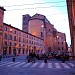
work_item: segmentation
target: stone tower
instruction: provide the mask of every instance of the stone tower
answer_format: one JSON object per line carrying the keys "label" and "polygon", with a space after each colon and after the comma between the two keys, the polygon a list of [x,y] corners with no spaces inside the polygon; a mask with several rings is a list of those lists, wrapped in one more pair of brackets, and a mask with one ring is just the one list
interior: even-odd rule
{"label": "stone tower", "polygon": [[22,19],[23,17],[22,22],[22,30],[26,32],[28,32],[28,23],[31,17],[29,14],[25,14],[27,15],[23,15]]}

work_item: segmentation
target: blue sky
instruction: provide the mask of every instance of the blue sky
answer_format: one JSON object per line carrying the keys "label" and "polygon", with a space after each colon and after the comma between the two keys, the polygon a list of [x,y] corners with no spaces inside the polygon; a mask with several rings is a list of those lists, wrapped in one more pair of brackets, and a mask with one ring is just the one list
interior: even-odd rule
{"label": "blue sky", "polygon": [[22,29],[22,15],[26,14],[30,14],[31,16],[35,14],[36,13],[42,14],[45,15],[50,22],[51,23],[52,23],[57,30],[66,34],[66,40],[69,46],[71,44],[70,39],[70,33],[69,28],[68,17],[66,4],[66,0],[7,0],[9,1],[5,0],[1,0],[0,3],[1,6],[4,6],[5,10],[6,9],[4,17],[4,22],[8,24],[10,24],[15,27],[21,29]]}

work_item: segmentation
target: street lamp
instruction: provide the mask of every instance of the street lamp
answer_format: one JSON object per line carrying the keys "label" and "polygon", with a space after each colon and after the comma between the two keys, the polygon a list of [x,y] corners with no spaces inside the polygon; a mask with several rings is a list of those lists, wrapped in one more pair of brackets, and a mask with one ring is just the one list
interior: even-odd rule
{"label": "street lamp", "polygon": [[65,44],[65,41],[64,42]]}
{"label": "street lamp", "polygon": [[57,38],[59,37],[58,35]]}
{"label": "street lamp", "polygon": [[45,25],[40,26],[43,28],[44,26]]}
{"label": "street lamp", "polygon": [[9,30],[12,31],[12,29]]}

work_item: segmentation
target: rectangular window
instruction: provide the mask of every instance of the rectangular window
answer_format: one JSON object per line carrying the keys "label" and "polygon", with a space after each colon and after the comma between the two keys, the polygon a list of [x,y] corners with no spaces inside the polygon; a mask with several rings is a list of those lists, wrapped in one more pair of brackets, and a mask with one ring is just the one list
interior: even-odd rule
{"label": "rectangular window", "polygon": [[19,35],[21,35],[21,32],[19,32]]}
{"label": "rectangular window", "polygon": [[62,49],[63,51],[63,46]]}
{"label": "rectangular window", "polygon": [[16,36],[14,36],[14,41],[16,41]]}
{"label": "rectangular window", "polygon": [[16,46],[16,43],[14,43],[14,46]]}
{"label": "rectangular window", "polygon": [[63,45],[63,42],[62,43]]}
{"label": "rectangular window", "polygon": [[51,47],[48,47],[48,51],[50,54],[51,50]]}
{"label": "rectangular window", "polygon": [[21,42],[21,37],[19,37],[19,42]]}
{"label": "rectangular window", "polygon": [[59,45],[59,42],[58,43]]}
{"label": "rectangular window", "polygon": [[29,44],[31,44],[31,40],[29,40]]}
{"label": "rectangular window", "polygon": [[12,44],[13,43],[9,42],[9,46],[12,46]]}
{"label": "rectangular window", "polygon": [[35,41],[35,38],[34,39]]}
{"label": "rectangular window", "polygon": [[13,53],[12,52],[12,50],[10,46],[9,48],[9,54]]}
{"label": "rectangular window", "polygon": [[16,34],[16,31],[14,31],[14,34]]}
{"label": "rectangular window", "polygon": [[26,54],[28,54],[28,49],[26,49]]}
{"label": "rectangular window", "polygon": [[4,30],[7,31],[7,27],[4,27]]}
{"label": "rectangular window", "polygon": [[25,41],[23,37],[23,39],[23,44]]}
{"label": "rectangular window", "polygon": [[9,40],[12,40],[12,35],[9,35]]}
{"label": "rectangular window", "polygon": [[32,43],[33,45],[33,40]]}
{"label": "rectangular window", "polygon": [[34,44],[35,46],[35,41]]}
{"label": "rectangular window", "polygon": [[23,55],[24,53],[24,47],[22,53]]}
{"label": "rectangular window", "polygon": [[21,48],[18,49],[18,54],[20,54],[21,50]]}
{"label": "rectangular window", "polygon": [[28,43],[28,39],[27,38],[26,43]]}
{"label": "rectangular window", "polygon": [[28,35],[26,35],[26,38],[28,38]]}
{"label": "rectangular window", "polygon": [[5,32],[4,37],[4,39],[7,39],[7,34]]}
{"label": "rectangular window", "polygon": [[60,50],[60,47],[58,47],[58,50]]}
{"label": "rectangular window", "polygon": [[7,41],[4,41],[4,45],[7,45]]}
{"label": "rectangular window", "polygon": [[43,32],[41,32],[41,37],[43,37]]}
{"label": "rectangular window", "polygon": [[23,43],[23,48],[25,46]]}
{"label": "rectangular window", "polygon": [[33,40],[33,37],[32,38]]}
{"label": "rectangular window", "polygon": [[21,47],[21,44],[19,44],[19,47]]}

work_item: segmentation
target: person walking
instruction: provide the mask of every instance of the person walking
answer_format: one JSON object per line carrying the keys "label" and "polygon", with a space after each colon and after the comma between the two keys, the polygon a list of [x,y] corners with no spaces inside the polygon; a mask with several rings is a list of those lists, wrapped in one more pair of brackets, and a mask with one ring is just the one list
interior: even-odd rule
{"label": "person walking", "polygon": [[0,56],[0,60],[1,62],[2,57],[1,53]]}
{"label": "person walking", "polygon": [[44,54],[44,63],[47,63],[47,56],[48,55]]}
{"label": "person walking", "polygon": [[35,64],[36,56],[35,52],[33,52],[33,53],[33,61]]}

